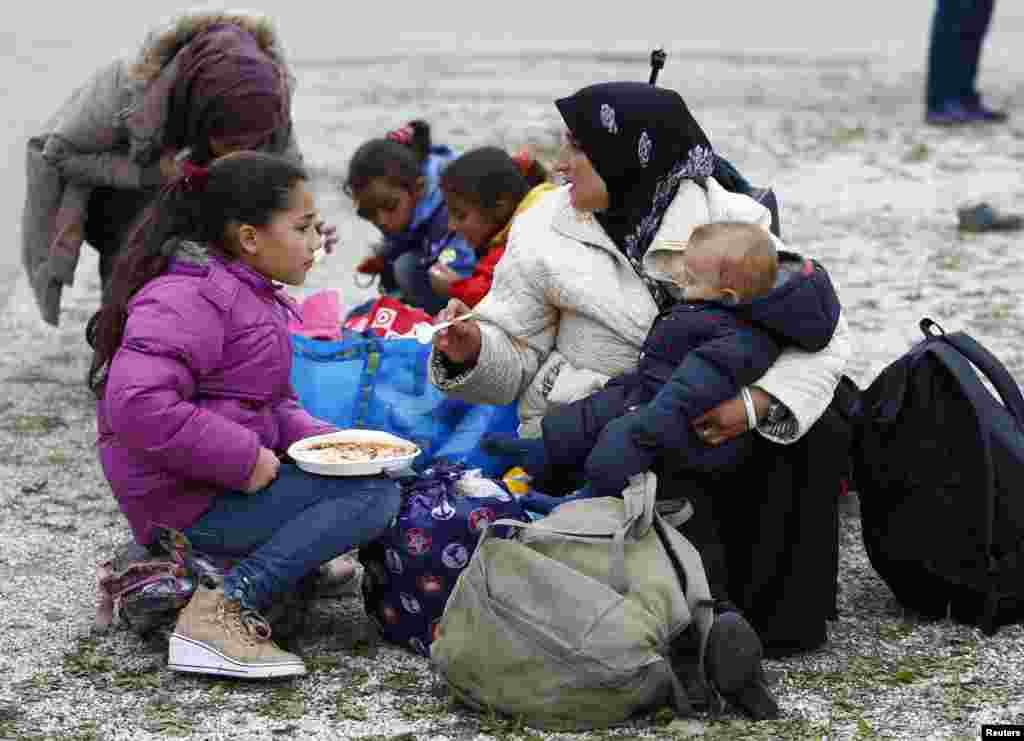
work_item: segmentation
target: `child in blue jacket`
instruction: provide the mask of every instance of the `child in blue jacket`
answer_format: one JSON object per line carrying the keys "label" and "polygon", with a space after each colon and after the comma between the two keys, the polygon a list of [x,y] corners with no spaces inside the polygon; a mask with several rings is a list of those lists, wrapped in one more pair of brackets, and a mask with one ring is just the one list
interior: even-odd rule
{"label": "child in blue jacket", "polygon": [[618,496],[632,475],[663,466],[706,472],[727,470],[739,465],[749,455],[753,439],[747,434],[713,447],[703,442],[692,428],[691,421],[754,382],[775,362],[784,345],[793,344],[813,353],[830,342],[839,314],[839,302],[826,271],[806,260],[802,271],[777,286],[779,256],[766,230],[753,224],[722,222],[696,227],[685,250],[671,255],[663,264],[683,299],[657,317],[645,341],[636,370],[611,379],[602,389],[574,403],[556,407],[542,418],[542,438],[508,440],[492,436],[484,443],[487,449],[518,455],[536,490],[553,494],[569,492],[588,481],[584,496]]}
{"label": "child in blue jacket", "polygon": [[445,265],[463,277],[471,275],[476,259],[474,248],[448,229],[448,211],[439,184],[441,172],[456,155],[449,147],[432,145],[429,124],[416,120],[389,133],[383,138],[371,139],[359,147],[351,159],[344,190],[353,199],[359,216],[375,225],[385,237],[372,254],[355,268],[360,273],[380,276],[382,292],[399,294],[404,302],[436,315],[446,304],[447,297],[437,295],[431,288],[428,271],[433,264]]}

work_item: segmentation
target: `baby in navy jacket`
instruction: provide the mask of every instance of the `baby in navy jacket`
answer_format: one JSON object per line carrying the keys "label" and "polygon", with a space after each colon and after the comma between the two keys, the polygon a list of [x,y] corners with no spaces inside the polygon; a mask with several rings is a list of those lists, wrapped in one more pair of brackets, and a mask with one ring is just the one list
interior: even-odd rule
{"label": "baby in navy jacket", "polygon": [[[486,440],[487,449],[518,455],[536,490],[552,494],[569,493],[589,481],[589,495],[618,496],[631,475],[666,465],[706,472],[735,468],[750,454],[753,437],[745,434],[713,447],[698,438],[690,422],[753,383],[776,361],[784,346],[794,345],[813,353],[829,343],[841,309],[827,272],[814,262],[789,253],[777,252],[767,230],[749,223],[721,222],[696,227],[688,243],[660,263],[683,298],[657,316],[645,340],[636,370],[611,379],[602,389],[576,402],[552,408],[543,418],[541,439]],[[799,262],[798,270],[779,270],[779,260]]]}

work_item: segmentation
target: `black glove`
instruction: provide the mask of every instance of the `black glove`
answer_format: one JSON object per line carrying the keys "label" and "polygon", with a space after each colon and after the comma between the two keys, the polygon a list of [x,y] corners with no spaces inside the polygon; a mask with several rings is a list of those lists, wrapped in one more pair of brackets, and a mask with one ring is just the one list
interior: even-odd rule
{"label": "black glove", "polygon": [[634,428],[634,419],[631,414],[611,420],[603,429],[597,443],[586,460],[585,467],[586,478],[597,496],[619,496],[628,483],[630,476],[652,469],[658,452],[655,448],[642,446],[638,444]]}

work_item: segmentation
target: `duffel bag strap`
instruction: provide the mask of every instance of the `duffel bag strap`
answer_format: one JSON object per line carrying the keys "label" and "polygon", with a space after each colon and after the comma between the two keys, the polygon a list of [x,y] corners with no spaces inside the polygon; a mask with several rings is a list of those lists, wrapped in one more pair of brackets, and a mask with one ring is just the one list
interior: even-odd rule
{"label": "duffel bag strap", "polygon": [[652,524],[655,512],[655,505],[657,486],[657,476],[652,472],[648,471],[630,477],[628,485],[622,492],[622,497],[625,503],[626,521],[631,529],[631,534],[633,538],[638,540],[646,535]]}

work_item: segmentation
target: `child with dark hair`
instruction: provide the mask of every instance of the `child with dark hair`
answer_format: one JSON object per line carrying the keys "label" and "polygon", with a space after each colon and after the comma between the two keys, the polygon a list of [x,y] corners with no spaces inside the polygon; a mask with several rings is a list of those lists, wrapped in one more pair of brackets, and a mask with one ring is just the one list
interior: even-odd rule
{"label": "child with dark hair", "polygon": [[430,268],[429,275],[434,293],[440,296],[459,299],[468,306],[474,307],[489,292],[495,269],[504,253],[513,218],[528,209],[545,193],[555,189],[555,185],[547,181],[547,170],[525,148],[514,157],[498,147],[483,147],[466,153],[449,165],[441,176],[440,184],[448,209],[450,230],[462,237],[476,251],[477,261],[471,277],[463,277],[446,265],[437,263]]}
{"label": "child with dark hair", "polygon": [[156,525],[181,531],[199,551],[236,560],[218,586],[200,584],[179,618],[170,641],[168,667],[177,671],[257,678],[305,674],[303,659],[275,646],[262,612],[324,564],[380,535],[399,506],[398,487],[385,476],[346,478],[317,477],[280,462],[278,455],[297,440],[336,429],[303,411],[290,384],[291,348],[287,322],[296,309],[277,283],[303,284],[318,245],[317,212],[302,166],[279,156],[242,151],[216,160],[207,168],[186,163],[183,176],[162,189],[115,266],[108,301],[90,321],[86,332],[94,353],[87,381],[96,396],[99,457],[103,470],[139,545],[152,544]]}
{"label": "child with dark hair", "polygon": [[374,247],[374,253],[355,267],[358,273],[380,276],[382,292],[399,292],[404,302],[436,314],[445,306],[445,299],[433,292],[427,270],[434,264],[446,265],[461,276],[471,274],[476,254],[463,240],[448,230],[448,211],[438,184],[442,171],[457,156],[449,147],[432,144],[429,125],[425,121],[415,120],[379,138],[367,141],[358,148],[350,162],[344,190],[353,200],[359,217],[374,224],[384,235],[383,241]]}

